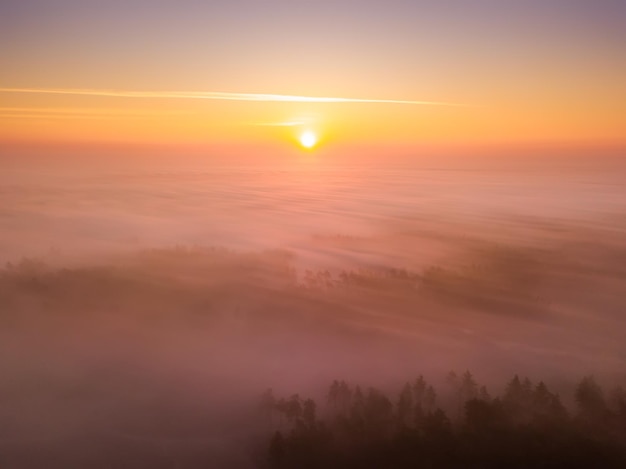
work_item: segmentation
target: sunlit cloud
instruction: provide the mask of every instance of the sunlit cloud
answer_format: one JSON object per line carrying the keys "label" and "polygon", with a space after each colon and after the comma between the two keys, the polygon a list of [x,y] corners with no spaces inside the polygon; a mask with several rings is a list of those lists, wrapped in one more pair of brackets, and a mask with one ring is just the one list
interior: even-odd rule
{"label": "sunlit cloud", "polygon": [[258,126],[277,127],[294,127],[306,125],[310,122],[307,121],[287,121],[283,122],[257,122],[249,123],[248,125]]}
{"label": "sunlit cloud", "polygon": [[414,100],[384,99],[335,97],[322,97],[291,95],[273,94],[220,92],[206,91],[195,92],[181,91],[136,91],[114,90],[78,89],[48,89],[26,88],[0,88],[0,93],[29,93],[75,95],[146,99],[198,99],[228,101],[277,102],[320,103],[359,103],[417,105],[444,106],[457,106],[461,104],[434,101]]}

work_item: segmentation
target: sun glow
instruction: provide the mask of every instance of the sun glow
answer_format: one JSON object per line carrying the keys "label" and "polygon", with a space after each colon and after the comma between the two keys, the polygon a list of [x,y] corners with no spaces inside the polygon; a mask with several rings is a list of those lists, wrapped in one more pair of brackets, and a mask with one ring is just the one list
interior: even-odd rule
{"label": "sun glow", "polygon": [[299,140],[301,145],[305,148],[310,149],[314,147],[317,143],[318,139],[315,133],[311,131],[305,131],[300,135]]}

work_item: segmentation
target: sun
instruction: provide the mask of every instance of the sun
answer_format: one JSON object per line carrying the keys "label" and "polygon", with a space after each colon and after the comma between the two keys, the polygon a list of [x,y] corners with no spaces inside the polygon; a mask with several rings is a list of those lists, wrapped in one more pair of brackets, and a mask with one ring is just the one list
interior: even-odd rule
{"label": "sun", "polygon": [[299,138],[300,144],[305,148],[310,149],[314,147],[317,143],[318,139],[317,135],[313,132],[309,130],[307,130],[302,133]]}

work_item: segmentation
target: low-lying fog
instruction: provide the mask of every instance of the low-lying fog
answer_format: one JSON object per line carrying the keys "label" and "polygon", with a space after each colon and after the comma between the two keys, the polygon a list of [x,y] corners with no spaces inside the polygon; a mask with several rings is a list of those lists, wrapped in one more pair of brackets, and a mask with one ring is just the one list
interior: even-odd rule
{"label": "low-lying fog", "polygon": [[471,370],[480,382],[497,387],[517,373],[546,381],[571,403],[571,387],[584,375],[593,374],[602,383],[623,385],[626,379],[626,178],[615,172],[591,172],[585,169],[438,169],[322,168],[311,166],[286,170],[237,169],[92,171],[15,168],[0,175],[0,362],[0,466],[17,467],[253,467],[257,397],[268,387],[283,395],[299,394],[323,397],[327,385],[336,378],[392,390],[421,373],[436,382],[452,370]]}

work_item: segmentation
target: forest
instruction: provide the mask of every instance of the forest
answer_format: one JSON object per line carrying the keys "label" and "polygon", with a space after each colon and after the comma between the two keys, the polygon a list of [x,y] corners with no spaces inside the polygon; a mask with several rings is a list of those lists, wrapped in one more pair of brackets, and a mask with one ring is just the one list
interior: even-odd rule
{"label": "forest", "polygon": [[[451,247],[438,259],[409,258],[409,247],[427,244],[428,239],[405,234],[404,261],[377,262],[373,257],[332,266],[306,263],[302,254],[283,249],[245,250],[189,245],[141,249],[79,259],[25,257],[4,263],[0,278],[0,467],[25,469],[108,468],[288,468],[625,467],[626,413],[624,362],[624,247],[619,233],[579,232],[535,241],[457,239],[449,229]],[[344,248],[366,252],[370,242],[382,246],[382,241],[340,236],[313,239],[320,251]]]}
{"label": "forest", "polygon": [[267,444],[265,468],[346,468],[355,469],[378,468],[503,468],[561,468],[621,468],[626,466],[626,391],[621,387],[614,388],[607,394],[592,376],[583,377],[574,390],[575,408],[567,409],[558,393],[551,392],[544,382],[534,382],[516,375],[507,383],[502,394],[493,397],[484,385],[479,385],[470,372],[459,375],[451,371],[446,379],[445,392],[440,394],[421,376],[405,384],[399,393],[387,394],[375,388],[363,389],[335,379],[329,389],[324,403],[294,395],[288,398],[276,398],[271,390],[265,391],[260,400],[261,413],[273,433]]}

